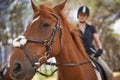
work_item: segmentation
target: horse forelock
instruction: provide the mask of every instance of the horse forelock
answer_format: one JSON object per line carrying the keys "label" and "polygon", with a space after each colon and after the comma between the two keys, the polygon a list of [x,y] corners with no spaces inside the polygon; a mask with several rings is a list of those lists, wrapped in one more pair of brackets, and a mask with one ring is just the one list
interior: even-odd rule
{"label": "horse forelock", "polygon": [[39,5],[38,9],[40,10],[37,10],[41,13],[47,13],[45,12],[50,13],[57,13],[54,11],[55,10],[43,4],[42,4],[40,5]]}

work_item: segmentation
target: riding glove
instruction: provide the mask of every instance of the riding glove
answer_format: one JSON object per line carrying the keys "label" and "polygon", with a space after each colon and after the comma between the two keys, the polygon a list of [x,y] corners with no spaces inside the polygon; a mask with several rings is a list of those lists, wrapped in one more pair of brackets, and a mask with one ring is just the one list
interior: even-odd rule
{"label": "riding glove", "polygon": [[102,56],[100,55],[104,52],[103,51],[102,49],[98,49],[95,55],[93,56],[97,58],[100,56]]}

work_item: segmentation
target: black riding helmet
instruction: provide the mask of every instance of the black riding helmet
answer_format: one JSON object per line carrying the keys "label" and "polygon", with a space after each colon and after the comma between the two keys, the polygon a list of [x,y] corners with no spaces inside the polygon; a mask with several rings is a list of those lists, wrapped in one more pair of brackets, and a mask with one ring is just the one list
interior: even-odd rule
{"label": "black riding helmet", "polygon": [[79,14],[82,13],[87,14],[89,17],[90,12],[88,7],[86,6],[82,6],[78,9],[77,18],[79,18]]}

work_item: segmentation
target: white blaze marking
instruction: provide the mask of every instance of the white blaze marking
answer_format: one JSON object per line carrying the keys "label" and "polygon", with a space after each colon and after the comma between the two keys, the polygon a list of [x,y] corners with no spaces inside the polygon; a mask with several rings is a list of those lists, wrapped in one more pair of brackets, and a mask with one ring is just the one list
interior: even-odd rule
{"label": "white blaze marking", "polygon": [[39,19],[41,17],[39,16],[33,20],[32,23]]}
{"label": "white blaze marking", "polygon": [[[31,23],[33,23],[39,19],[41,17],[39,16],[35,18],[30,24],[30,26],[33,24]],[[30,27],[27,28],[28,30]]]}

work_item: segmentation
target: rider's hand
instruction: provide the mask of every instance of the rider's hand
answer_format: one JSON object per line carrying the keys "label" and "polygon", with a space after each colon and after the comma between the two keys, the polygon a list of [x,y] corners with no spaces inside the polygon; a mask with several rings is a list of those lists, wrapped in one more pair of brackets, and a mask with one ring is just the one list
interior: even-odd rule
{"label": "rider's hand", "polygon": [[100,55],[104,52],[103,51],[102,49],[98,49],[95,55],[93,56],[97,58],[100,56],[102,56]]}

